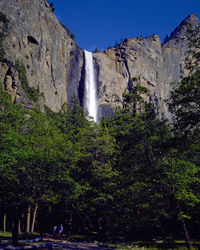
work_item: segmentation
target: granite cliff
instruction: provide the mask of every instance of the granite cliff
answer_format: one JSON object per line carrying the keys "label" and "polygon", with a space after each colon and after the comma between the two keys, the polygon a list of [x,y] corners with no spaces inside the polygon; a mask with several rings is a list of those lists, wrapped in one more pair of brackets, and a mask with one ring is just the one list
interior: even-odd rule
{"label": "granite cliff", "polygon": [[[4,56],[5,60],[1,60],[0,65],[0,82],[7,91],[11,94],[13,102],[18,103],[22,103],[25,107],[32,108],[35,104],[27,95],[22,86],[21,80],[19,76],[19,72],[14,65],[19,61],[26,69],[28,85],[37,90],[39,94],[38,104],[43,109],[45,105],[54,111],[59,111],[63,104],[69,101],[74,94],[78,96],[82,103],[84,87],[84,54],[82,49],[76,44],[70,31],[59,22],[54,14],[47,0],[0,0],[0,11],[5,14],[9,21],[7,33],[3,40]],[[121,105],[122,97],[123,92],[131,87],[130,78],[137,77],[141,83],[149,89],[150,94],[147,98],[154,106],[160,117],[169,116],[167,109],[163,101],[169,94],[170,86],[170,82],[179,80],[181,76],[187,73],[184,67],[184,59],[187,48],[187,41],[179,38],[184,38],[186,23],[199,24],[198,17],[194,14],[187,17],[174,31],[164,44],[161,44],[160,38],[156,35],[145,38],[137,37],[126,39],[120,44],[103,52],[94,53],[93,56],[97,75],[98,87],[98,103],[99,105],[98,116],[100,120],[102,116],[108,116],[113,113],[116,108]]]}
{"label": "granite cliff", "polygon": [[141,84],[149,89],[150,93],[146,99],[153,104],[155,109],[161,118],[167,116],[169,119],[170,115],[163,100],[164,100],[168,97],[171,86],[170,82],[178,81],[180,77],[188,74],[184,67],[184,61],[187,49],[187,43],[186,34],[187,24],[192,24],[199,25],[199,21],[196,15],[192,14],[185,19],[171,34],[171,35],[164,44],[162,44],[158,35],[153,35],[146,38],[136,37],[127,39],[122,43],[103,52],[98,53],[94,53],[98,75],[99,116],[109,116],[118,105],[121,106],[122,94],[123,92],[131,87],[129,79],[137,77]]}
{"label": "granite cliff", "polygon": [[[63,103],[67,102],[73,94],[77,94],[81,73],[83,61],[83,51],[79,48],[71,37],[71,35],[62,24],[58,21],[47,0],[0,0],[0,11],[5,14],[9,22],[9,30],[3,42],[3,45],[5,53],[4,57],[14,63],[18,60],[25,66],[29,85],[39,90],[39,93],[43,93],[39,98],[39,103],[42,108],[44,104],[54,111],[59,111]],[[17,103],[22,103],[26,106],[32,107],[33,103],[25,97],[26,96],[21,87],[17,71],[5,63],[0,63],[0,82],[4,84],[4,88],[8,90],[12,95],[12,99]]]}

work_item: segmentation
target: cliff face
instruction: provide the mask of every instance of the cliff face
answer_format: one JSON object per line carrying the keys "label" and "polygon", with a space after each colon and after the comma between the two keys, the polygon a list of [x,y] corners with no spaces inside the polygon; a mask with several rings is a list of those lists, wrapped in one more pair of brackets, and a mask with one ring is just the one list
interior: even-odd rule
{"label": "cliff face", "polygon": [[94,54],[97,66],[99,87],[98,89],[99,101],[99,117],[110,115],[116,107],[121,105],[122,95],[125,90],[130,88],[130,78],[137,77],[141,84],[149,89],[150,93],[146,99],[153,103],[155,109],[161,118],[166,117],[171,118],[164,101],[168,97],[170,90],[170,83],[178,80],[187,73],[184,68],[184,59],[186,55],[187,47],[187,40],[181,38],[184,38],[188,23],[199,24],[199,21],[196,15],[190,15],[176,28],[167,41],[162,45],[159,37],[156,34],[146,38],[135,38],[127,39],[122,43],[115,47],[99,53]]}
{"label": "cliff face", "polygon": [[[75,43],[65,29],[59,22],[53,13],[47,1],[45,0],[0,0],[0,11],[4,13],[9,21],[9,32],[3,42],[5,54],[5,58],[14,63],[18,60],[23,63],[26,68],[28,81],[29,85],[39,90],[42,94],[39,99],[40,106],[43,107],[44,104],[54,111],[58,111],[64,103],[68,101],[73,94],[78,94],[78,88],[81,75],[83,60],[83,52]],[[31,102],[26,98],[24,93],[21,88],[17,72],[13,73],[14,69],[8,67],[5,63],[0,65],[1,77],[0,81],[4,86],[12,95],[13,100],[18,103],[22,103],[29,106]]]}
{"label": "cliff face", "polygon": [[[60,24],[46,0],[0,0],[0,11],[6,15],[9,21],[9,25],[8,34],[4,37],[3,45],[6,59],[14,63],[18,60],[26,67],[28,82],[30,86],[38,90],[40,94],[39,103],[42,109],[45,105],[54,111],[59,111],[63,104],[69,101],[74,94],[78,96],[82,99],[84,87],[84,61],[83,50],[78,47],[72,38],[71,34]],[[121,105],[122,97],[123,92],[131,87],[130,78],[137,77],[143,86],[147,86],[151,94],[146,98],[153,104],[161,119],[165,114],[170,118],[163,100],[167,98],[170,90],[170,82],[179,80],[181,75],[188,73],[184,70],[184,59],[187,48],[187,41],[179,38],[184,38],[187,23],[200,24],[196,15],[192,15],[187,18],[176,28],[167,41],[162,45],[159,37],[156,34],[146,38],[135,38],[127,39],[122,43],[115,47],[102,52],[93,54],[98,82],[98,101],[99,105],[98,120],[105,116],[110,116],[117,107]],[[15,103],[22,103],[25,107],[34,108],[34,102],[29,99],[22,88],[19,78],[19,74],[13,66],[5,62],[0,62],[0,82],[7,91],[11,94],[12,98]]]}

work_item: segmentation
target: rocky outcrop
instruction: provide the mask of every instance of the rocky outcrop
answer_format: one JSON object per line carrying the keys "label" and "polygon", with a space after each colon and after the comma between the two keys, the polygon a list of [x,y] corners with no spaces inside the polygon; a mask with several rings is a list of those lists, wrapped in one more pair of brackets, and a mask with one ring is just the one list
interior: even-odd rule
{"label": "rocky outcrop", "polygon": [[16,69],[12,66],[8,66],[8,64],[6,63],[0,62],[0,81],[3,85],[4,89],[10,94],[12,102],[16,103],[17,104],[21,104],[26,108],[32,109],[35,107],[35,103],[31,100],[28,98],[21,85],[20,79],[19,78],[19,74]]}
{"label": "rocky outcrop", "polygon": [[[40,106],[43,107],[45,105],[54,111],[59,111],[62,105],[70,99],[74,94],[78,95],[78,88],[81,75],[83,60],[83,53],[70,36],[69,31],[66,31],[65,27],[59,23],[47,1],[45,0],[0,0],[0,9],[6,16],[9,21],[9,32],[3,42],[6,59],[14,63],[17,59],[24,64],[26,68],[28,81],[30,86],[39,89],[39,93],[43,93],[39,99]],[[22,102],[26,103],[25,97],[24,95]],[[5,79],[1,79],[1,82],[5,82]]]}
{"label": "rocky outcrop", "polygon": [[199,24],[197,16],[193,14],[188,17],[176,28],[172,34],[164,44],[161,44],[159,36],[155,35],[146,38],[136,37],[129,39],[125,39],[125,41],[115,47],[99,53],[93,53],[97,64],[96,68],[98,72],[98,74],[99,117],[108,116],[122,103],[122,95],[125,90],[130,88],[130,78],[137,77],[141,84],[149,89],[150,93],[146,100],[152,103],[160,118],[171,117],[167,110],[164,100],[168,97],[170,90],[170,83],[179,80],[181,75],[182,76],[186,74],[184,67],[184,60],[187,49],[187,40],[184,39],[187,26],[188,23]]}

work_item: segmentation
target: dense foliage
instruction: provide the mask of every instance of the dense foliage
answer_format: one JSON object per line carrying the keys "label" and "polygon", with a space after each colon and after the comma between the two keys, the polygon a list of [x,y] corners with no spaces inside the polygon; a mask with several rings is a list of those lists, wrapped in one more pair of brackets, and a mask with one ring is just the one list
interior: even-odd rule
{"label": "dense foliage", "polygon": [[26,69],[23,63],[18,60],[15,63],[14,67],[15,67],[19,74],[19,78],[21,83],[21,85],[27,96],[29,98],[35,102],[37,102],[40,94],[39,93],[39,89],[35,89],[34,87],[30,87],[28,83],[28,80],[26,74]]}
{"label": "dense foliage", "polygon": [[5,37],[7,34],[8,30],[8,26],[9,22],[5,15],[1,12],[0,13],[0,21],[1,25],[0,30],[0,60],[4,60],[4,54],[3,41]]}

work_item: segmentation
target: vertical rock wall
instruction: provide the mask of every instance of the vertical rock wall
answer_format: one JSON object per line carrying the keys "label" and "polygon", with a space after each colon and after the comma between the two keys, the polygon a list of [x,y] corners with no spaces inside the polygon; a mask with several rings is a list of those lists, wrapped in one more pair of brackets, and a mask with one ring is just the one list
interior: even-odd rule
{"label": "vertical rock wall", "polygon": [[99,84],[98,88],[99,104],[99,116],[110,116],[118,106],[121,106],[123,92],[130,87],[130,78],[137,77],[141,84],[149,89],[150,94],[146,99],[152,103],[160,118],[170,117],[164,100],[169,97],[170,88],[170,83],[179,80],[180,76],[184,76],[186,72],[184,68],[184,59],[186,55],[187,47],[187,40],[182,38],[184,38],[188,23],[197,24],[199,25],[199,20],[195,14],[189,16],[177,27],[168,40],[162,46],[159,36],[155,35],[145,38],[135,38],[127,39],[122,43],[115,47],[99,53],[94,54],[98,70],[98,80]]}
{"label": "vertical rock wall", "polygon": [[[74,41],[59,22],[55,16],[46,0],[0,0],[0,11],[5,14],[9,21],[9,32],[4,41],[5,57],[13,63],[18,60],[24,64],[26,68],[29,85],[35,88],[39,88],[39,92],[43,93],[39,99],[40,106],[42,107],[46,105],[54,111],[59,111],[64,102],[68,102],[71,96],[78,93],[78,89],[83,61],[83,51],[78,47]],[[6,80],[0,79],[2,83]]]}
{"label": "vertical rock wall", "polygon": [[[74,95],[79,96],[81,103],[83,99],[84,83],[84,61],[83,50],[78,47],[72,38],[70,32],[66,30],[64,26],[60,24],[46,0],[0,0],[0,11],[6,15],[9,21],[9,31],[3,42],[5,57],[14,64],[18,59],[26,68],[29,86],[38,89],[40,94],[39,101],[40,106],[44,109],[44,105],[55,111],[59,111],[63,104],[70,101],[70,98]],[[98,81],[98,121],[104,116],[109,117],[117,107],[121,106],[122,102],[122,95],[125,90],[130,88],[130,78],[137,77],[143,86],[147,87],[151,93],[146,99],[152,103],[160,118],[166,116],[170,118],[170,115],[163,100],[168,97],[170,89],[170,83],[179,80],[181,75],[185,75],[184,62],[185,53],[187,50],[187,41],[181,39],[184,37],[186,29],[188,23],[197,24],[199,25],[199,21],[196,15],[190,15],[175,29],[168,40],[162,45],[159,37],[156,34],[146,38],[135,38],[127,39],[122,43],[115,47],[102,52],[93,54]],[[0,62],[0,82],[11,95],[12,99],[15,103],[21,103],[26,107],[33,108],[34,104],[26,95],[21,86],[18,73],[14,67],[4,62]]]}

